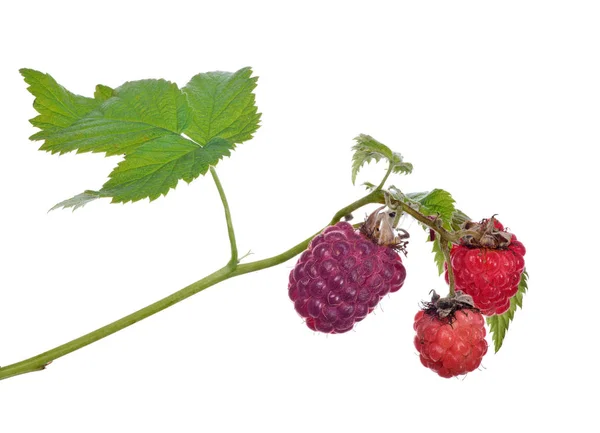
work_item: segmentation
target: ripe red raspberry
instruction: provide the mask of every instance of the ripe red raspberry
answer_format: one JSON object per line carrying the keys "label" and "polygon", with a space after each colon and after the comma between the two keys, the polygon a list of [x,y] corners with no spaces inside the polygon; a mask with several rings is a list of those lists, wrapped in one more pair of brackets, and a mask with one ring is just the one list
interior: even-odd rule
{"label": "ripe red raspberry", "polygon": [[340,222],[327,228],[312,240],[307,250],[302,254],[289,277],[288,293],[295,306],[296,311],[305,319],[308,327],[313,330],[328,333],[342,333],[351,330],[356,322],[363,320],[375,307],[384,295],[399,290],[404,283],[406,272],[399,255],[393,248],[377,244],[364,233],[356,230],[348,222]]}
{"label": "ripe red raspberry", "polygon": [[[517,293],[521,275],[524,269],[524,256],[526,252],[524,245],[519,241],[515,235],[505,231],[501,223],[493,218],[479,223],[469,223],[464,227],[474,234],[463,238],[460,245],[453,245],[450,253],[455,282],[455,288],[471,296],[475,305],[485,315],[489,316],[506,312],[510,306],[510,299]],[[445,277],[448,283],[447,265]]]}
{"label": "ripe red raspberry", "polygon": [[416,314],[414,321],[414,328],[416,332],[414,344],[420,355],[421,363],[426,367],[431,369],[443,377],[448,378],[468,373],[479,367],[488,347],[485,337],[486,333],[483,316],[468,304],[473,301],[467,296],[456,291],[457,295],[455,299],[468,298],[468,302],[450,300],[446,297],[439,301],[450,302],[450,307],[445,309],[436,307],[436,302],[427,303],[425,307]]}

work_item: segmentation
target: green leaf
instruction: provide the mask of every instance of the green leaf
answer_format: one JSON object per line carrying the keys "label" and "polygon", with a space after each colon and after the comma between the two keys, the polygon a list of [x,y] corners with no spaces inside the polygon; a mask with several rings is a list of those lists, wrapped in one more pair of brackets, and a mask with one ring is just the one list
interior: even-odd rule
{"label": "green leaf", "polygon": [[372,191],[375,190],[377,186],[369,182],[365,182],[362,184],[368,191]]}
{"label": "green leaf", "polygon": [[69,126],[76,121],[99,107],[100,101],[94,99],[76,95],[67,90],[56,82],[51,76],[31,69],[24,68],[19,71],[28,85],[29,83],[28,91],[35,96],[34,103],[34,107],[39,115],[29,121],[34,125],[44,131],[49,132]]}
{"label": "green leaf", "polygon": [[412,163],[404,162],[401,154],[394,151],[392,162],[392,173],[401,174],[408,174],[412,173],[413,167]]}
{"label": "green leaf", "polygon": [[61,208],[72,208],[73,211],[78,208],[82,207],[88,203],[102,197],[102,195],[97,191],[86,190],[82,193],[61,202],[52,207],[49,211],[52,211]]}
{"label": "green leaf", "polygon": [[436,236],[433,242],[432,252],[434,253],[434,260],[438,271],[438,275],[442,275],[445,270],[444,268],[445,258],[443,253],[441,247],[439,236]]}
{"label": "green leaf", "polygon": [[203,145],[216,137],[224,138],[235,144],[241,143],[250,139],[259,126],[260,115],[257,111],[253,91],[256,86],[257,77],[251,77],[252,69],[247,67],[234,73],[226,72],[214,72],[202,73],[194,76],[182,90],[186,94],[192,110],[191,122],[184,132],[195,141]]}
{"label": "green leaf", "polygon": [[113,91],[113,95],[101,106],[104,117],[108,119],[142,123],[176,133],[183,132],[190,119],[190,112],[186,97],[176,84],[162,79],[148,79],[125,83]]}
{"label": "green leaf", "polygon": [[496,353],[500,350],[507,331],[508,331],[510,323],[513,320],[517,307],[522,308],[522,304],[523,296],[526,292],[528,288],[527,285],[528,275],[525,269],[521,276],[517,294],[510,299],[510,309],[501,315],[496,315],[486,318],[487,322],[490,327],[490,331],[494,344]]}
{"label": "green leaf", "polygon": [[455,202],[451,195],[447,191],[440,189],[435,189],[429,192],[413,193],[409,193],[404,196],[411,202],[418,204],[418,210],[425,215],[435,215],[441,218],[445,227],[450,227],[455,210],[454,204]]}
{"label": "green leaf", "polygon": [[[181,133],[189,121],[189,107],[185,96],[176,85],[165,80],[142,80],[127,83],[111,91],[111,96],[99,105],[97,109],[74,121],[71,125],[51,132],[33,135],[32,139],[45,139],[45,143],[39,149],[61,154],[75,150],[79,153],[86,152],[104,152],[107,156],[127,153],[147,142],[159,137],[169,136],[176,137]],[[106,87],[96,88],[96,96],[101,99],[109,95]]]}
{"label": "green leaf", "polygon": [[373,161],[377,162],[384,158],[391,166],[392,173],[400,173],[407,174],[411,173],[413,168],[412,164],[403,161],[403,157],[400,153],[392,152],[387,146],[368,135],[361,134],[355,138],[356,143],[352,148],[353,152],[352,163],[352,183],[355,184],[356,178],[358,173],[364,164]]}
{"label": "green leaf", "polygon": [[101,152],[107,155],[125,155],[123,159],[111,173],[109,179],[99,191],[88,190],[58,204],[52,208],[78,208],[93,200],[103,197],[111,197],[113,202],[136,201],[145,198],[152,200],[164,195],[182,179],[188,183],[207,172],[210,166],[215,165],[239,143],[249,139],[257,128],[260,116],[257,112],[253,91],[257,80],[250,68],[244,68],[234,73],[212,72],[196,75],[182,90],[174,83],[161,79],[150,79],[127,82],[115,89],[102,85],[96,85],[93,99],[73,94],[57,83],[50,75],[24,68],[21,72],[35,98],[34,107],[40,114],[30,122],[41,129],[30,139],[45,141],[39,149],[53,153],[81,152]]}
{"label": "green leaf", "polygon": [[[83,119],[79,120],[69,127],[54,132],[50,135],[45,136],[45,142],[39,149],[49,152],[63,154],[74,150],[78,153],[89,152],[102,152],[107,156],[127,154],[149,141],[164,136],[178,137],[179,135],[160,128],[155,127],[142,123],[104,118],[100,113],[96,112]],[[33,139],[42,138],[36,134]]]}
{"label": "green leaf", "polygon": [[229,141],[218,137],[211,140],[203,147],[185,138],[178,136],[174,137],[163,137],[147,142],[128,155],[118,165],[110,175],[110,180],[106,182],[100,191],[100,195],[112,197],[112,203],[134,201],[149,197],[152,202],[161,195],[166,195],[170,188],[175,188],[180,178],[189,183],[200,175],[205,174],[211,165],[216,165],[223,156],[229,156],[234,144]]}

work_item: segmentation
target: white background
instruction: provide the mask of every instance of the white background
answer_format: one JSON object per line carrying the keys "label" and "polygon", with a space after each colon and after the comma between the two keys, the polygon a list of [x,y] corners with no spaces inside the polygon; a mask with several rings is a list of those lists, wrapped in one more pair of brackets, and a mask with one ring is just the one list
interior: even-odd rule
{"label": "white background", "polygon": [[[2,133],[1,143],[0,364],[7,365],[55,347],[159,299],[217,269],[227,261],[228,245],[220,204],[211,178],[201,178],[155,201],[116,206],[100,200],[77,211],[47,211],[52,205],[87,189],[99,189],[118,159],[89,154],[57,156],[43,153],[27,138],[36,131],[27,121],[36,114],[18,68],[27,67],[50,73],[72,92],[90,96],[98,82],[115,87],[128,80],[163,77],[184,85],[195,73],[252,66],[260,79],[255,98],[264,117],[256,136],[217,167],[231,205],[241,253],[252,249],[254,260],[280,253],[325,225],[335,211],[361,196],[364,190],[350,183],[350,148],[356,135],[367,132],[401,153],[416,166],[413,175],[392,181],[407,192],[442,187],[451,192],[461,208],[477,220],[495,213],[526,245],[531,287],[498,355],[489,350],[481,369],[459,379],[443,379],[421,366],[413,344],[412,318],[431,289],[445,291],[420,228],[407,220],[403,225],[412,233],[405,286],[348,335],[319,336],[306,328],[287,297],[287,277],[295,261],[225,282],[134,326],[54,362],[46,371],[0,381],[0,432],[240,432],[389,432],[428,429],[450,432],[518,430],[595,431],[598,381],[597,256],[597,159],[600,108],[599,9],[595,1],[245,2],[170,2],[10,2],[2,10],[0,78]],[[377,182],[385,167],[371,165],[358,179]]]}

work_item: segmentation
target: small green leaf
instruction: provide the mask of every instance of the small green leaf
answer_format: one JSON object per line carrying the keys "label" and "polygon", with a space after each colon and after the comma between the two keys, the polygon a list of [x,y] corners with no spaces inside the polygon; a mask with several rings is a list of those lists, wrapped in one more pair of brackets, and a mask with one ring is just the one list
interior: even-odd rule
{"label": "small green leaf", "polygon": [[369,182],[365,182],[362,184],[367,190],[371,191],[376,189],[376,185],[373,184]]}
{"label": "small green leaf", "polygon": [[436,236],[433,242],[432,252],[434,253],[434,260],[438,271],[438,275],[442,275],[445,270],[444,268],[445,258],[443,253],[441,247],[439,236]]}
{"label": "small green leaf", "polygon": [[384,158],[391,166],[392,173],[399,173],[408,174],[412,172],[412,164],[404,162],[401,154],[393,152],[387,146],[368,135],[361,134],[355,138],[356,144],[351,148],[354,152],[352,159],[352,181],[354,185],[358,173],[364,164],[373,161],[377,162]]}
{"label": "small green leaf", "polygon": [[52,211],[61,208],[73,208],[73,211],[78,208],[82,207],[88,203],[102,197],[100,193],[96,191],[87,190],[82,193],[61,202],[52,207],[49,211]]}
{"label": "small green leaf", "polygon": [[429,192],[413,193],[409,193],[404,196],[409,200],[419,205],[419,211],[426,215],[435,215],[441,218],[445,227],[450,227],[455,210],[454,204],[455,202],[451,195],[447,191],[440,189],[435,189]]}
{"label": "small green leaf", "polygon": [[259,126],[260,115],[255,104],[255,96],[253,91],[256,86],[257,77],[251,77],[252,73],[251,68],[246,67],[234,73],[226,72],[214,72],[202,73],[194,76],[182,90],[186,94],[192,110],[191,122],[184,132],[197,143],[204,145],[214,138],[219,137],[226,139],[233,143],[238,144],[250,139]]}
{"label": "small green leaf", "polygon": [[496,353],[500,350],[507,331],[508,331],[510,323],[513,320],[517,307],[522,308],[522,304],[523,296],[526,292],[528,288],[527,285],[528,275],[525,269],[521,276],[517,294],[510,299],[510,309],[501,315],[496,315],[486,318],[487,322],[490,327],[490,331],[494,344]]}
{"label": "small green leaf", "polygon": [[162,195],[166,195],[170,188],[175,188],[180,178],[189,183],[200,175],[205,174],[211,165],[216,165],[223,156],[229,156],[233,145],[230,141],[218,137],[211,140],[203,147],[183,137],[174,136],[172,137],[161,137],[148,142],[126,156],[110,174],[110,180],[106,182],[100,191],[100,195],[112,197],[112,203],[121,202],[136,201],[149,197],[151,201]]}

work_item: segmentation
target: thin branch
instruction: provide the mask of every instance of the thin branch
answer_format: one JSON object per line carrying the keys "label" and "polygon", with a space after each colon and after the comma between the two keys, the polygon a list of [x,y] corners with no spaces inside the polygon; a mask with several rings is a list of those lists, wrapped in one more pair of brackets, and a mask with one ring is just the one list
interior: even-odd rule
{"label": "thin branch", "polygon": [[223,188],[219,178],[214,167],[210,166],[210,171],[219,193],[219,195],[223,205],[227,226],[228,233],[231,251],[231,257],[229,263],[233,267],[237,266],[238,262],[238,252],[232,220],[230,211],[226,196]]}
{"label": "thin branch", "polygon": [[[233,267],[231,261],[224,267],[176,292],[152,304],[96,330],[64,344],[31,358],[0,368],[0,380],[26,373],[43,370],[52,361],[75,351],[155,314],[205,289],[230,278],[240,275],[268,268],[283,263],[305,250],[312,239],[315,235],[313,235],[286,251],[273,257],[244,264],[237,265],[237,249],[232,256],[236,261]],[[330,224],[337,222],[347,214],[367,204],[381,202],[383,196],[381,192],[373,192],[336,212]],[[229,216],[228,226],[230,230],[230,240],[233,248],[235,242]],[[223,196],[222,195],[227,216],[229,211]]]}

